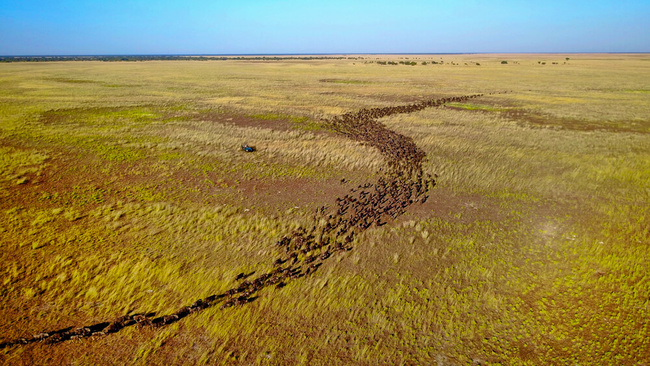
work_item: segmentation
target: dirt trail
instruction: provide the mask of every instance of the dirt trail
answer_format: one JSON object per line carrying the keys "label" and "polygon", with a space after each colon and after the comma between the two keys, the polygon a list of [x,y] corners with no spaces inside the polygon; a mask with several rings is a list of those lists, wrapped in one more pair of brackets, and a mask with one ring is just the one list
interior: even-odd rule
{"label": "dirt trail", "polygon": [[337,198],[333,207],[320,207],[315,212],[313,226],[300,228],[275,243],[282,254],[275,260],[273,270],[259,275],[242,273],[236,277],[237,284],[225,292],[194,301],[191,305],[183,307],[174,313],[157,317],[153,314],[141,314],[125,315],[109,321],[75,328],[71,327],[42,333],[33,336],[0,343],[0,348],[36,342],[56,343],[68,340],[102,336],[113,333],[132,325],[143,327],[159,327],[176,322],[189,315],[217,305],[222,309],[245,304],[254,300],[262,289],[272,287],[281,288],[289,282],[311,274],[318,270],[322,263],[338,252],[352,250],[351,243],[355,235],[374,225],[383,225],[388,219],[395,218],[404,213],[407,207],[417,202],[426,203],[429,190],[435,186],[435,180],[421,169],[425,154],[410,138],[388,129],[375,119],[395,114],[416,112],[429,107],[435,107],[451,102],[462,102],[482,95],[472,95],[431,100],[413,104],[381,108],[363,109],[357,112],[347,113],[322,122],[331,129],[352,139],[376,147],[388,162],[388,168],[376,182],[358,186],[343,197]]}

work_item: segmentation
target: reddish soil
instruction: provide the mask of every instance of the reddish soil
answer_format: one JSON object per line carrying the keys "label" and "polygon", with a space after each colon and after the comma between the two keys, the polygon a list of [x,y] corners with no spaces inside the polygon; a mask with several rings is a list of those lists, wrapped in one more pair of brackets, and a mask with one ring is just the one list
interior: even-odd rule
{"label": "reddish soil", "polygon": [[397,219],[397,223],[417,218],[420,219],[428,217],[440,218],[448,222],[469,223],[483,220],[500,221],[505,219],[499,206],[499,202],[494,199],[490,199],[477,194],[467,194],[461,195],[440,187],[438,187],[431,192],[431,197],[426,203],[411,205],[401,217]]}
{"label": "reddish soil", "polygon": [[195,119],[234,125],[236,126],[250,128],[261,128],[282,131],[295,130],[295,124],[291,123],[289,120],[280,118],[278,119],[267,119],[257,118],[234,114],[212,113],[204,114],[192,117]]}
{"label": "reddish soil", "polygon": [[[350,188],[349,184],[345,183],[341,183],[340,179],[317,180],[292,178],[274,181],[264,180],[256,180],[244,182],[237,186],[237,189],[245,199],[245,202],[249,202],[253,206],[258,206],[279,209],[284,209],[293,207],[306,208],[312,211],[318,207],[330,204],[334,198],[344,195]],[[257,207],[251,207],[252,211]]]}
{"label": "reddish soil", "polygon": [[635,124],[628,121],[620,121],[620,123],[613,121],[590,121],[566,117],[558,117],[546,115],[541,115],[531,110],[523,109],[515,104],[502,101],[497,102],[493,101],[482,101],[482,104],[499,108],[506,108],[501,110],[469,109],[452,106],[444,106],[444,108],[457,111],[461,111],[473,113],[497,114],[507,119],[514,121],[519,125],[524,127],[541,128],[549,128],[561,130],[584,131],[625,132],[648,133],[648,120],[638,122]]}

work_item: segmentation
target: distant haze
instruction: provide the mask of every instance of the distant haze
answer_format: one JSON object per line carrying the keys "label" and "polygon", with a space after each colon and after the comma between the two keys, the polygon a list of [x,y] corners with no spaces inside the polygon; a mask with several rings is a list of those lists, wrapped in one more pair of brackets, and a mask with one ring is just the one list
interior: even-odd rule
{"label": "distant haze", "polygon": [[520,52],[650,52],[650,0],[592,1],[510,1],[504,0],[490,1],[350,0],[307,1],[299,0],[210,0],[173,1],[169,0],[127,0],[95,1],[67,0],[49,1],[1,0],[0,5],[0,55],[189,54],[388,53],[465,53]]}

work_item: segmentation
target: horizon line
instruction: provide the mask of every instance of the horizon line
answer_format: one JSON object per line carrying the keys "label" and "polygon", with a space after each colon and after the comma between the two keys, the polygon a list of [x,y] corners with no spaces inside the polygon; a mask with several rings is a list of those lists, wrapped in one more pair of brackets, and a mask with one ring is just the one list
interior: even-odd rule
{"label": "horizon line", "polygon": [[331,56],[354,55],[360,56],[363,55],[482,55],[511,54],[648,54],[650,51],[627,51],[623,52],[615,51],[604,51],[588,52],[571,51],[567,52],[388,52],[384,53],[380,52],[371,52],[367,53],[361,52],[353,52],[347,53],[343,52],[337,53],[213,53],[144,53],[140,54],[136,53],[78,54],[33,54],[11,55],[0,55],[0,57],[13,57],[17,58],[22,57],[108,57],[131,56],[143,56],[158,57],[162,56],[187,57],[222,57],[263,56]]}

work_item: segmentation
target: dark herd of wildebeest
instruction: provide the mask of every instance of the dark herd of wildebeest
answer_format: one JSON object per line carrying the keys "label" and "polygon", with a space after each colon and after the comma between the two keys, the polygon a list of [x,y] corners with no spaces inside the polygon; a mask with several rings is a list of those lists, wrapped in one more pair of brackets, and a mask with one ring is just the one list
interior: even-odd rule
{"label": "dark herd of wildebeest", "polygon": [[424,203],[427,199],[429,190],[435,185],[434,177],[423,172],[422,165],[425,154],[410,138],[390,130],[376,120],[393,114],[410,113],[452,102],[462,102],[483,94],[470,95],[430,100],[409,105],[364,109],[322,121],[325,126],[356,141],[376,147],[387,161],[387,167],[376,182],[358,186],[343,197],[337,198],[333,207],[322,206],[315,211],[313,227],[303,227],[281,238],[276,244],[280,254],[273,264],[273,269],[261,274],[241,273],[235,277],[236,284],[226,292],[197,300],[190,305],[181,308],[175,313],[156,317],[154,313],[125,315],[109,321],[81,327],[71,327],[1,343],[0,347],[37,342],[56,343],[68,340],[107,335],[132,325],[143,327],[158,327],[173,323],[193,313],[218,305],[223,309],[248,303],[256,299],[260,290],[271,287],[281,288],[291,281],[311,274],[319,268],[323,262],[338,252],[349,251],[355,235],[374,225],[383,225],[386,221],[403,214],[408,206],[418,202]]}

